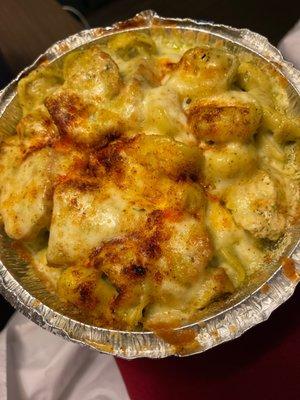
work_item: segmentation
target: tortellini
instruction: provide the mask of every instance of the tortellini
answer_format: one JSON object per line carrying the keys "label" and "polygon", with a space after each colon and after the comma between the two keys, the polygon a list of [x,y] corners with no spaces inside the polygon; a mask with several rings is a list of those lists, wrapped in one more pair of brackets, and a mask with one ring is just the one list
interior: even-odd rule
{"label": "tortellini", "polygon": [[195,98],[208,96],[228,90],[233,79],[237,65],[235,57],[221,49],[205,47],[195,47],[185,52],[179,62],[171,73],[166,85],[179,93],[182,99],[187,98],[191,99]]}
{"label": "tortellini", "polygon": [[145,33],[141,32],[131,33],[133,32],[128,32],[116,36],[109,40],[108,45],[108,49],[113,54],[125,60],[129,60],[136,57],[140,55],[148,55],[155,54],[157,50],[156,45],[151,36]]}
{"label": "tortellini", "polygon": [[122,84],[118,66],[114,61],[107,53],[103,52],[99,46],[95,45],[86,50],[74,52],[67,56],[64,62],[63,74],[65,80],[64,85],[72,90],[81,94],[86,98],[89,98],[95,101],[102,101],[114,97],[119,91]]}
{"label": "tortellini", "polygon": [[224,143],[234,141],[246,142],[250,140],[254,133],[256,133],[260,125],[262,114],[260,107],[253,97],[245,93],[236,91],[228,91],[223,94],[193,101],[188,110],[188,119],[190,127],[192,131],[198,140],[212,141],[218,143]]}
{"label": "tortellini", "polygon": [[242,89],[246,91],[254,97],[260,104],[263,110],[263,124],[265,128],[271,131],[279,142],[283,142],[300,139],[300,115],[295,111],[287,93],[286,88],[287,84],[285,80],[270,67],[256,65],[252,62],[242,62],[239,67],[238,72],[238,83]]}

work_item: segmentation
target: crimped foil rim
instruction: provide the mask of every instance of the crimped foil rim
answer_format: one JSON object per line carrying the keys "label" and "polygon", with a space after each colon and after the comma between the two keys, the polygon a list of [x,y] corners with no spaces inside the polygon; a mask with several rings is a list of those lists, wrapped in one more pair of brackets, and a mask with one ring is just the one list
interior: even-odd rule
{"label": "crimped foil rim", "polygon": [[[178,330],[192,329],[199,346],[188,350],[183,353],[151,332],[129,332],[112,330],[88,325],[65,316],[43,304],[22,287],[0,260],[0,291],[3,295],[13,306],[38,325],[66,339],[97,350],[103,353],[115,355],[122,358],[129,359],[142,357],[161,358],[172,355],[183,356],[200,353],[219,344],[236,338],[255,325],[267,319],[272,312],[292,295],[298,282],[287,278],[280,266],[267,281],[268,290],[257,290],[233,306],[210,317],[184,327]],[[266,60],[271,61],[288,80],[299,94],[300,88],[300,72],[293,68],[292,64],[285,62],[280,52],[264,37],[247,29],[238,29],[227,26],[205,22],[199,22],[191,19],[165,18],[159,16],[151,10],[147,10],[126,21],[117,23],[109,27],[85,30],[56,43],[43,53],[33,64],[26,68],[5,88],[0,93],[0,118],[15,95],[17,83],[23,76],[36,67],[45,59],[53,61],[69,51],[108,35],[123,31],[143,29],[153,27],[169,27],[206,32],[235,43],[256,53]],[[300,246],[299,241],[290,254],[295,263],[296,270],[300,273]]]}

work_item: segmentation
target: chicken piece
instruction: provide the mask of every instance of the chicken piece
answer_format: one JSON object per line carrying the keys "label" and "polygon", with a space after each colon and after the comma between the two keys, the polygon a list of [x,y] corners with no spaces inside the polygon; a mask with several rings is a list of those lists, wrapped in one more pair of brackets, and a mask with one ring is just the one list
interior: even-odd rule
{"label": "chicken piece", "polygon": [[131,229],[140,219],[144,217],[144,213],[137,208],[125,198],[124,193],[113,184],[103,185],[92,187],[89,183],[71,182],[63,183],[57,186],[54,193],[54,202],[49,241],[48,245],[47,258],[50,265],[62,266],[68,264],[87,258],[91,251],[103,242],[119,236]]}
{"label": "chicken piece", "polygon": [[65,81],[64,86],[81,95],[86,100],[94,102],[103,102],[112,98],[118,94],[122,84],[118,66],[108,54],[102,51],[100,46],[96,45],[82,51],[76,51],[65,57],[63,70]]}
{"label": "chicken piece", "polygon": [[63,81],[62,72],[57,63],[54,65],[42,65],[28,74],[27,76],[23,78],[19,81],[17,90],[19,102],[21,106],[23,111],[23,115],[30,113],[32,113],[35,109],[40,107],[43,103],[44,99],[54,92],[62,85]]}
{"label": "chicken piece", "polygon": [[188,110],[188,122],[191,130],[198,140],[211,141],[219,143],[224,143],[234,141],[245,142],[249,140],[259,127],[261,122],[262,114],[260,107],[251,95],[242,92],[232,91],[220,95],[201,99],[192,102]]}
{"label": "chicken piece", "polygon": [[166,85],[175,91],[180,95],[181,101],[185,98],[191,99],[208,96],[223,92],[229,88],[235,74],[237,67],[237,62],[234,56],[221,49],[215,48],[195,47],[185,52],[182,57],[169,76]]}
{"label": "chicken piece", "polygon": [[46,99],[45,104],[53,120],[62,136],[67,136],[76,142],[88,145],[101,144],[105,144],[110,137],[116,135],[123,131],[122,125],[122,121],[118,115],[112,111],[103,108],[99,108],[92,104],[84,101],[82,97],[71,91],[65,89],[55,93]]}
{"label": "chicken piece", "polygon": [[232,213],[235,222],[244,229],[250,232],[257,238],[267,238],[271,240],[277,240],[282,234],[286,225],[286,213],[283,196],[275,180],[270,177],[266,172],[260,170],[255,175],[250,178],[242,180],[229,188],[226,194],[226,205]]}
{"label": "chicken piece", "polygon": [[6,233],[13,239],[33,239],[41,229],[48,227],[51,219],[52,199],[52,183],[51,179],[52,159],[52,154],[51,150],[47,148],[36,152],[27,157],[20,165],[7,182],[3,184],[0,202],[0,210],[4,223]]}

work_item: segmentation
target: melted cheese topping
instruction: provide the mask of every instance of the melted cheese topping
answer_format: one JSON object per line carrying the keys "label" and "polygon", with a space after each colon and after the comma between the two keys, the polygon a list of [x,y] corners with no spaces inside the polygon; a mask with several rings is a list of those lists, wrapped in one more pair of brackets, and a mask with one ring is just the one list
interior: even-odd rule
{"label": "melted cheese topping", "polygon": [[233,293],[251,281],[255,273],[262,271],[280,256],[278,248],[287,228],[297,222],[299,211],[300,143],[300,117],[290,103],[284,82],[272,67],[247,54],[232,54],[225,49],[204,45],[196,47],[176,36],[171,39],[158,30],[149,33],[137,32],[114,35],[105,42],[72,52],[59,62],[38,68],[19,82],[18,93],[23,115],[16,129],[16,134],[2,141],[0,159],[0,211],[6,233],[12,238],[29,243],[35,268],[50,289],[61,299],[79,310],[84,320],[96,325],[130,330],[174,326],[190,322],[206,307],[221,296]]}

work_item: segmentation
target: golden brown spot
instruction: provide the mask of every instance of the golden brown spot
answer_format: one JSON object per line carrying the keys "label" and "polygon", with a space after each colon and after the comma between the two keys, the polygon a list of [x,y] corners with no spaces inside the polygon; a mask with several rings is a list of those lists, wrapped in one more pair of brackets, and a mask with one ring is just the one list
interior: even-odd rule
{"label": "golden brown spot", "polygon": [[127,275],[134,279],[136,278],[140,278],[145,276],[147,272],[147,269],[143,266],[134,264],[130,266],[125,268],[123,272]]}
{"label": "golden brown spot", "polygon": [[164,218],[168,220],[173,222],[177,222],[177,221],[181,220],[184,214],[182,210],[170,209],[166,209],[168,210],[164,210],[163,214]]}
{"label": "golden brown spot", "polygon": [[163,275],[158,271],[156,271],[153,276],[153,279],[155,283],[160,284],[161,284],[163,279]]}
{"label": "golden brown spot", "polygon": [[215,339],[219,339],[220,336],[218,331],[215,329],[212,331],[211,332],[211,337],[212,335]]}
{"label": "golden brown spot", "polygon": [[266,283],[266,284],[263,285],[261,289],[261,291],[263,294],[267,294],[268,293],[270,289],[270,285]]}
{"label": "golden brown spot", "polygon": [[142,251],[145,255],[151,259],[156,259],[160,257],[162,253],[162,252],[161,248],[158,242],[159,240],[159,235],[154,235],[148,240],[146,240],[146,242],[142,244]]}
{"label": "golden brown spot", "polygon": [[87,281],[80,283],[80,284],[77,289],[80,297],[80,300],[84,306],[85,307],[90,308],[94,308],[96,304],[96,300],[94,296],[93,295],[93,291],[95,287],[95,282],[93,281]]}
{"label": "golden brown spot", "polygon": [[[61,140],[56,141],[53,146],[54,149],[59,152],[64,153],[70,150],[70,148],[74,147],[75,145],[73,140],[70,137],[64,136],[59,139]],[[77,147],[79,146],[77,145],[75,146]]]}
{"label": "golden brown spot", "polygon": [[102,152],[100,152],[97,158],[100,164],[102,164],[107,172],[109,172],[116,167],[119,168],[122,161],[122,158],[117,148],[113,148],[109,146],[109,147],[105,148]]}
{"label": "golden brown spot", "polygon": [[176,353],[183,354],[192,350],[196,351],[200,346],[199,342],[196,340],[197,332],[192,329],[176,330],[170,329],[155,329],[154,332],[157,336],[161,338],[167,343],[175,347]]}
{"label": "golden brown spot", "polygon": [[54,122],[62,135],[68,135],[74,124],[80,119],[84,119],[88,117],[88,107],[84,104],[82,102],[79,96],[74,93],[61,92],[58,96],[54,97],[50,97],[45,100],[45,104]]}
{"label": "golden brown spot", "polygon": [[26,248],[23,243],[22,243],[19,241],[12,241],[10,244],[10,245],[14,251],[16,251],[20,258],[23,260],[27,263],[32,263],[33,261],[31,253]]}
{"label": "golden brown spot", "polygon": [[295,263],[293,259],[289,258],[284,258],[282,262],[282,266],[284,275],[290,280],[293,281],[297,281],[299,278],[299,276],[295,268]]}

